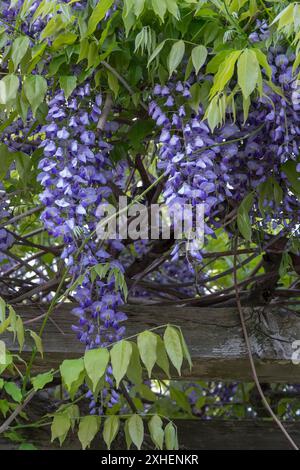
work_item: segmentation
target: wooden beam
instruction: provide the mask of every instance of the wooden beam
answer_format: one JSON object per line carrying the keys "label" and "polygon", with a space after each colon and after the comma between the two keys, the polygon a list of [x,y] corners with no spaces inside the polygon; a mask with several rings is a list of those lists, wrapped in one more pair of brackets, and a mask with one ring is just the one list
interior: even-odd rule
{"label": "wooden beam", "polygon": [[[185,307],[181,308],[131,305],[123,308],[129,314],[126,323],[126,335],[131,336],[144,330],[170,323],[180,326],[186,339],[193,361],[193,368],[191,373],[187,367],[183,372],[183,379],[215,379],[249,381],[251,377],[247,354],[237,311],[233,308],[199,308]],[[262,382],[300,382],[300,366],[293,364],[291,358],[293,352],[292,345],[293,341],[300,340],[300,318],[290,313],[282,313],[273,309],[263,314],[256,310],[245,309],[244,313],[247,320],[247,325],[251,341],[253,353],[259,377]],[[47,324],[43,339],[45,355],[44,361],[38,356],[34,368],[35,372],[47,370],[52,367],[56,368],[64,359],[77,357],[83,353],[84,349],[70,328],[78,320],[71,314],[72,304],[64,304],[57,307]],[[17,306],[16,311],[20,314],[25,322],[31,321],[45,311],[46,306],[22,306]],[[37,331],[41,323],[41,319],[30,323],[25,326]],[[17,347],[11,343],[11,335],[7,335],[6,339],[8,349],[17,352]],[[24,358],[28,358],[31,348],[30,339],[26,339]]]}
{"label": "wooden beam", "polygon": [[[203,421],[205,420],[184,420],[176,421],[179,437],[180,448],[189,450],[286,450],[290,449],[289,445],[284,436],[274,423],[270,422],[253,420],[231,420],[227,421],[219,420]],[[42,427],[40,428],[23,431],[22,435],[26,437],[26,441],[32,443],[42,450],[47,450],[60,449],[59,443],[56,440],[52,445],[50,442],[50,435],[49,428]],[[300,446],[300,423],[295,422],[293,423],[285,423],[285,427],[298,445]],[[76,450],[81,448],[76,434],[71,432],[63,445],[62,449]],[[0,436],[0,450],[11,450],[18,449],[20,443],[14,443]],[[96,438],[92,445],[92,449],[96,449],[101,450],[105,449],[104,443],[100,441],[100,438]],[[127,449],[121,436],[115,443],[113,447],[122,450]]]}

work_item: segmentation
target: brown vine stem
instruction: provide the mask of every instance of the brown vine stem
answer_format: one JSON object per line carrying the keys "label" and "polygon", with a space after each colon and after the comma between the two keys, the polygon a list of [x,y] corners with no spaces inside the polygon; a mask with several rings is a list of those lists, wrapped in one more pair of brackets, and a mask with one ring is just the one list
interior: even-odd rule
{"label": "brown vine stem", "polygon": [[7,256],[15,260],[19,265],[24,266],[27,268],[28,272],[33,272],[39,277],[43,278],[44,281],[48,282],[48,278],[41,272],[40,272],[28,263],[27,260],[22,259],[12,253],[11,251],[7,250],[1,250],[1,252],[5,254]]}
{"label": "brown vine stem", "polygon": [[112,102],[112,97],[110,93],[108,93],[105,101],[102,113],[97,124],[97,130],[102,131],[104,130],[107,119],[112,107],[113,101]]}
{"label": "brown vine stem", "polygon": [[34,214],[42,210],[44,206],[40,205],[36,207],[27,211],[8,220],[0,225],[0,228],[7,227],[5,226],[11,225],[23,219],[24,218]]}
{"label": "brown vine stem", "polygon": [[123,380],[121,380],[119,388],[121,393],[122,393],[128,403],[128,404],[131,409],[133,413],[138,414],[138,411],[134,403],[127,390]]}
{"label": "brown vine stem", "polygon": [[62,251],[63,245],[53,247],[49,246],[45,246],[38,244],[32,242],[28,240],[14,232],[8,229],[5,230],[12,235],[18,242],[16,242],[16,244],[27,246],[41,250],[46,253],[51,253],[54,255],[58,255]]}
{"label": "brown vine stem", "polygon": [[[135,93],[134,91],[124,78],[113,68],[110,64],[103,60],[101,63],[104,67],[112,73],[124,87],[130,94],[130,95],[134,95]],[[142,102],[140,102],[141,107],[146,111],[148,112],[148,107]]]}
{"label": "brown vine stem", "polygon": [[239,314],[247,350],[253,379],[257,388],[263,404],[268,412],[293,448],[295,450],[300,450],[296,444],[272,409],[267,400],[261,387],[257,373],[256,368],[252,354],[250,341],[247,330],[246,323],[244,315],[240,298],[237,276],[237,256],[238,236],[236,236],[234,243],[234,269],[233,273],[237,307]]}
{"label": "brown vine stem", "polygon": [[18,405],[17,407],[4,423],[0,426],[0,434],[4,433],[9,427],[10,425],[14,420],[22,411],[32,399],[36,392],[35,390],[32,390],[25,399],[23,403]]}

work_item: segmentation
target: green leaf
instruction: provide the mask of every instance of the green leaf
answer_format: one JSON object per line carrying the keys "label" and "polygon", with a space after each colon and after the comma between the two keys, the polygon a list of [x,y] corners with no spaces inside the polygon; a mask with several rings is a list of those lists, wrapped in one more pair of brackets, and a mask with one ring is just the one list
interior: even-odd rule
{"label": "green leaf", "polygon": [[134,384],[138,385],[142,383],[142,366],[141,366],[139,353],[137,345],[135,343],[131,343],[132,347],[132,353],[130,361],[127,372],[127,376],[130,381]]}
{"label": "green leaf", "polygon": [[81,443],[82,447],[83,451],[84,450],[89,447],[94,438],[99,430],[101,421],[101,419],[99,416],[95,416],[89,415],[91,416],[86,416],[81,419],[80,422],[78,432],[78,437]]}
{"label": "green leaf", "polygon": [[218,93],[223,91],[226,85],[231,79],[234,73],[235,67],[236,62],[242,52],[240,51],[234,51],[227,55],[226,59],[221,63],[215,76],[213,85],[210,92],[210,98],[214,97]]}
{"label": "green leaf", "polygon": [[71,405],[69,404],[65,405],[61,405],[63,406],[59,408],[63,410],[64,414],[65,413],[68,415],[71,421],[71,429],[74,430],[75,426],[79,420],[80,416],[80,411],[78,405],[74,404]]}
{"label": "green leaf", "polygon": [[128,450],[130,449],[132,442],[132,440],[129,433],[128,424],[128,420],[125,421],[124,430],[126,443],[127,449]]}
{"label": "green leaf", "polygon": [[143,442],[144,436],[144,427],[142,418],[138,415],[137,414],[133,414],[128,420],[128,431],[133,443],[134,443],[136,447],[140,450]]}
{"label": "green leaf", "polygon": [[0,104],[7,104],[16,98],[18,92],[19,86],[19,80],[17,76],[13,74],[9,74],[4,77],[4,78],[0,80]]}
{"label": "green leaf", "polygon": [[152,441],[159,450],[163,449],[164,438],[163,423],[162,419],[157,415],[154,415],[150,420],[148,424],[149,429]]}
{"label": "green leaf", "polygon": [[208,63],[206,67],[206,73],[210,73],[214,74],[217,73],[220,66],[222,64],[232,51],[232,49],[227,49],[225,50],[220,52],[213,57]]}
{"label": "green leaf", "polygon": [[254,51],[256,55],[258,61],[260,65],[260,66],[264,68],[269,80],[272,80],[272,71],[271,67],[268,62],[266,55],[259,49],[255,48]]}
{"label": "green leaf", "polygon": [[59,49],[62,45],[66,46],[67,45],[73,45],[77,38],[77,36],[75,33],[69,32],[65,32],[67,33],[63,33],[56,37],[52,44],[53,49],[55,50]]}
{"label": "green leaf", "polygon": [[178,450],[177,432],[172,422],[169,422],[166,427],[165,430],[165,439],[166,449],[169,450]]}
{"label": "green leaf", "polygon": [[151,120],[146,120],[140,119],[134,123],[133,124],[130,128],[127,135],[130,142],[131,147],[138,149],[144,146],[144,138],[148,136],[152,133],[154,127],[153,125],[153,121]]}
{"label": "green leaf", "polygon": [[[22,20],[28,15],[30,11],[30,7],[32,6],[34,0],[23,0],[22,5],[22,6],[19,13],[20,17]],[[15,3],[14,0],[12,0],[11,3]]]}
{"label": "green leaf", "polygon": [[49,20],[40,35],[40,40],[46,39],[47,38],[58,33],[65,26],[62,17],[62,15],[55,15]]}
{"label": "green leaf", "polygon": [[[8,171],[11,165],[14,160],[14,153],[9,151],[7,146],[5,144],[1,143],[0,144],[0,180],[2,180],[5,178]],[[0,314],[0,318],[1,320],[1,316]]]}
{"label": "green leaf", "polygon": [[293,262],[291,257],[288,252],[287,254],[286,252],[282,254],[282,257],[280,265],[278,272],[279,272],[280,278],[284,277],[289,271],[289,270],[293,270]]}
{"label": "green leaf", "polygon": [[293,64],[292,73],[296,73],[295,72],[298,68],[300,64],[300,54],[298,53],[295,60]]}
{"label": "green leaf", "polygon": [[206,403],[207,399],[206,396],[202,396],[198,398],[196,402],[195,407],[200,410]]}
{"label": "green leaf", "polygon": [[157,358],[157,335],[150,331],[144,331],[138,335],[137,339],[137,343],[140,354],[142,361],[146,367],[148,375],[150,379],[152,370]]}
{"label": "green leaf", "polygon": [[60,367],[60,371],[63,382],[67,390],[71,396],[72,399],[79,387],[83,383],[84,377],[84,363],[83,358],[78,358],[80,359],[64,360]]}
{"label": "green leaf", "polygon": [[0,411],[1,413],[4,417],[5,418],[10,408],[9,407],[8,401],[6,400],[0,400]]}
{"label": "green leaf", "polygon": [[43,389],[45,385],[52,382],[53,380],[54,375],[53,370],[52,370],[45,373],[37,375],[37,376],[32,378],[31,380],[34,390],[37,391]]}
{"label": "green leaf", "polygon": [[294,21],[294,25],[295,31],[299,31],[300,27],[300,7],[298,3],[295,3],[294,6],[293,17]]}
{"label": "green leaf", "polygon": [[115,11],[110,17],[108,21],[106,21],[105,28],[102,30],[100,38],[98,43],[100,47],[102,46],[106,39],[110,31],[111,24],[112,24],[116,16],[118,16],[119,12],[117,11]]}
{"label": "green leaf", "polygon": [[70,418],[67,413],[57,413],[54,417],[51,426],[51,442],[53,442],[56,438],[59,439],[60,444],[61,446],[66,437],[71,426],[71,422]]}
{"label": "green leaf", "polygon": [[15,401],[19,403],[22,401],[22,394],[20,388],[13,382],[6,382],[4,385],[4,389],[8,395],[10,395],[13,399]]}
{"label": "green leaf", "polygon": [[101,378],[104,374],[106,370],[109,360],[109,354],[108,350],[104,348],[94,349],[86,351],[84,357],[84,364],[87,375],[92,382],[93,386],[93,392],[95,392],[98,384]]}
{"label": "green leaf", "polygon": [[40,354],[42,358],[43,356],[43,350],[42,341],[41,339],[34,331],[30,330],[30,335],[34,341],[37,350]]}
{"label": "green leaf", "polygon": [[117,435],[119,428],[119,417],[114,415],[107,418],[104,423],[103,434],[103,438],[108,448],[109,450],[111,446],[111,444]]}
{"label": "green leaf", "polygon": [[171,400],[174,400],[179,407],[183,410],[190,414],[192,414],[191,406],[190,405],[187,397],[185,393],[184,392],[173,387],[170,387],[170,396]]}
{"label": "green leaf", "polygon": [[107,71],[108,83],[109,87],[113,92],[116,98],[118,96],[119,88],[119,82],[115,75],[113,74],[109,71]]}
{"label": "green leaf", "polygon": [[191,97],[189,101],[191,107],[197,114],[199,110],[199,106],[201,99],[201,88],[199,84],[198,83],[194,83],[190,88],[190,91]]}
{"label": "green leaf", "polygon": [[291,185],[291,189],[292,189],[294,193],[300,196],[300,184],[299,173],[296,169],[297,165],[297,162],[290,160],[289,160],[282,166],[282,170],[285,174],[286,175],[288,180]]}
{"label": "green leaf", "polygon": [[134,3],[134,12],[137,18],[140,16],[144,8],[145,2],[145,0],[135,0]]}
{"label": "green leaf", "polygon": [[34,75],[25,78],[24,85],[23,87],[25,95],[29,102],[31,106],[34,116],[39,106],[44,100],[46,94],[47,88],[47,82],[45,78],[39,75]]}
{"label": "green leaf", "polygon": [[293,23],[294,6],[294,2],[291,2],[288,6],[279,13],[272,22],[271,25],[276,24],[274,23],[279,22],[278,29],[279,30],[288,25],[292,23]]}
{"label": "green leaf", "polygon": [[24,328],[23,322],[21,317],[18,314],[16,321],[16,329],[17,339],[19,344],[20,352],[22,351],[24,344],[25,339]]}
{"label": "green leaf", "polygon": [[163,48],[166,42],[166,40],[164,40],[158,45],[152,53],[150,57],[149,58],[148,62],[147,67],[149,67],[150,63],[155,59]]}
{"label": "green leaf", "polygon": [[[1,297],[0,298],[0,323],[1,323],[5,320],[6,316],[6,304],[5,300]],[[1,150],[1,146],[0,148]]]}
{"label": "green leaf", "polygon": [[171,326],[168,326],[165,331],[164,336],[164,342],[167,353],[172,363],[177,370],[179,375],[181,375],[181,368],[183,360],[183,355],[180,337],[178,330]]}
{"label": "green leaf", "polygon": [[93,269],[99,277],[101,279],[105,278],[110,268],[110,266],[108,263],[102,264],[101,263],[94,266]]}
{"label": "green leaf", "polygon": [[27,186],[30,175],[30,171],[32,166],[32,162],[29,155],[26,154],[20,151],[14,153],[14,156],[16,164],[16,169],[18,173],[24,187],[25,189]]}
{"label": "green leaf", "polygon": [[46,42],[38,44],[37,44],[33,47],[31,51],[32,53],[31,62],[40,57],[44,52],[47,46]]}
{"label": "green leaf", "polygon": [[249,213],[253,205],[253,202],[254,198],[252,193],[249,193],[244,199],[238,208],[237,221],[238,228],[243,237],[248,241],[251,241],[252,233],[252,227],[250,218]]}
{"label": "green leaf", "polygon": [[168,64],[169,76],[171,76],[181,62],[183,58],[185,50],[185,44],[183,40],[180,40],[173,44],[168,59]]}
{"label": "green leaf", "polygon": [[164,343],[162,339],[158,336],[157,337],[157,364],[165,373],[168,378],[170,378],[169,362]]}
{"label": "green leaf", "polygon": [[136,18],[133,11],[133,2],[131,2],[131,9],[127,10],[126,9],[126,3],[129,3],[128,0],[125,0],[124,5],[125,3],[125,8],[123,9],[122,16],[123,22],[125,27],[126,39],[131,29],[135,23],[136,22]]}
{"label": "green leaf", "polygon": [[151,390],[151,388],[143,383],[136,386],[135,386],[134,390],[139,394],[141,398],[150,401],[155,402],[157,398],[156,394]]}
{"label": "green leaf", "polygon": [[132,346],[130,342],[123,340],[115,344],[111,350],[110,355],[111,355],[111,359],[113,374],[116,380],[117,389],[119,386],[120,382],[126,373],[130,362],[132,351]]}
{"label": "green leaf", "polygon": [[265,213],[269,206],[265,206],[265,202],[270,202],[272,199],[273,195],[272,178],[268,178],[265,182],[261,183],[258,187],[259,200],[258,201],[258,207],[263,217],[265,216]]}
{"label": "green leaf", "polygon": [[193,67],[192,58],[190,57],[187,64],[185,71],[185,73],[184,80],[187,81],[191,74],[193,70]]}
{"label": "green leaf", "polygon": [[78,58],[77,63],[78,63],[83,60],[88,58],[89,49],[90,43],[89,45],[89,41],[87,38],[83,38],[80,43],[79,57]]}
{"label": "green leaf", "polygon": [[14,71],[16,70],[22,59],[25,55],[29,46],[30,42],[29,37],[27,36],[20,36],[15,39],[12,45],[11,52],[11,57],[14,67]]}
{"label": "green leaf", "polygon": [[9,439],[9,440],[14,442],[15,443],[19,443],[23,441],[24,439],[24,438],[20,433],[15,430],[10,430],[12,431],[6,431],[3,436],[5,438]]}
{"label": "green leaf", "polygon": [[192,368],[192,362],[191,358],[186,342],[182,333],[181,329],[179,329],[179,332],[180,338],[183,354],[186,359],[187,360],[190,367],[190,371]]}
{"label": "green leaf", "polygon": [[[12,364],[13,360],[12,355],[6,349],[6,353],[5,360],[2,364],[0,361],[0,374],[2,374],[2,373],[6,368]],[[3,344],[1,344],[5,342],[0,341],[0,349],[1,347],[3,352]],[[2,360],[4,360],[3,357]],[[2,351],[1,354],[2,356]]]}
{"label": "green leaf", "polygon": [[18,450],[25,451],[38,450],[33,444],[29,443],[24,443],[20,444],[20,445]]}
{"label": "green leaf", "polygon": [[50,13],[53,12],[54,7],[56,6],[56,2],[50,2],[47,0],[42,0],[38,7],[35,11],[33,15],[32,20],[33,22],[39,17],[43,18]]}
{"label": "green leaf", "polygon": [[10,325],[10,317],[7,317],[0,325],[0,334],[2,334]]}
{"label": "green leaf", "polygon": [[207,51],[206,47],[202,45],[200,45],[193,48],[191,56],[192,58],[192,62],[196,72],[197,75],[199,71],[201,67],[202,67],[206,60],[208,52]]}
{"label": "green leaf", "polygon": [[167,6],[165,0],[151,0],[153,10],[155,13],[155,14],[159,16],[162,22],[164,22],[164,18],[167,8]]}
{"label": "green leaf", "polygon": [[6,345],[4,341],[2,340],[0,340],[0,365],[5,365],[6,363]]}
{"label": "green leaf", "polygon": [[167,5],[167,9],[178,21],[180,18],[180,14],[179,9],[177,3],[178,3],[177,0],[165,0]]}
{"label": "green leaf", "polygon": [[59,80],[60,86],[64,91],[65,97],[67,99],[69,98],[76,86],[77,82],[77,78],[74,74],[73,76],[60,76]]}
{"label": "green leaf", "polygon": [[249,111],[251,103],[250,97],[247,98],[243,97],[243,107],[244,121],[244,125],[247,120],[249,115]]}
{"label": "green leaf", "polygon": [[275,178],[272,179],[273,187],[273,195],[275,203],[278,205],[282,202],[283,196],[283,191],[280,185]]}
{"label": "green leaf", "polygon": [[59,70],[61,65],[65,63],[66,61],[66,55],[64,54],[57,57],[56,57],[52,60],[51,61],[49,65],[49,76],[52,76],[56,74]]}
{"label": "green leaf", "polygon": [[91,35],[96,29],[98,24],[105,16],[107,12],[114,2],[114,0],[101,0],[96,6],[93,10],[88,22],[87,35]]}
{"label": "green leaf", "polygon": [[238,60],[237,66],[238,74],[238,83],[242,90],[243,95],[246,100],[254,90],[258,81],[259,73],[259,65],[257,57],[254,51],[250,49],[246,49],[241,55]]}

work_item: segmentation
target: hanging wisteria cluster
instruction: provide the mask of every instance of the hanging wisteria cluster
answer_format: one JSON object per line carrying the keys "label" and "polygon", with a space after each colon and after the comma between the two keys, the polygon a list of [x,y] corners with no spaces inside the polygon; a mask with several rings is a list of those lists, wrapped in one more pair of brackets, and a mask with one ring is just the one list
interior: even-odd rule
{"label": "hanging wisteria cluster", "polygon": [[[100,280],[92,281],[90,269],[100,263],[104,263],[111,259],[109,252],[92,238],[84,246],[83,251],[74,259],[80,244],[75,236],[76,228],[80,228],[85,236],[95,231],[98,220],[96,214],[97,207],[112,192],[107,185],[108,180],[113,177],[113,171],[109,158],[110,144],[103,140],[103,134],[89,129],[97,124],[100,117],[102,100],[101,95],[94,97],[91,93],[90,86],[87,84],[75,90],[67,102],[62,91],[57,93],[49,102],[48,124],[41,129],[47,137],[42,143],[44,157],[39,164],[40,172],[39,179],[45,189],[40,198],[43,204],[47,206],[41,217],[47,229],[52,236],[62,238],[66,244],[62,256],[70,270],[74,280],[81,274],[85,276],[82,285],[78,287],[75,296],[80,305],[75,311],[79,318],[79,325],[74,327],[80,341],[90,348],[120,339],[124,332],[124,327],[118,323],[125,319],[125,315],[117,310],[122,303],[121,293],[115,291],[114,278],[108,284]],[[119,251],[123,245],[118,241],[111,241],[111,247]],[[112,261],[119,269],[124,270],[117,261]],[[106,124],[109,131],[110,124]]]}
{"label": "hanging wisteria cluster", "polygon": [[[49,102],[48,124],[42,130],[46,137],[42,144],[44,157],[39,164],[41,172],[38,178],[44,188],[40,198],[46,208],[40,216],[50,234],[55,238],[62,238],[66,245],[61,256],[68,267],[73,280],[83,275],[82,284],[75,289],[74,296],[79,305],[73,312],[78,318],[78,324],[73,326],[79,340],[89,348],[106,345],[122,338],[125,330],[121,323],[127,318],[118,308],[124,303],[120,291],[116,290],[114,276],[109,280],[93,279],[91,271],[93,267],[110,262],[112,266],[123,272],[123,267],[117,260],[113,260],[109,252],[109,248],[119,252],[123,246],[118,240],[110,242],[109,247],[104,246],[89,235],[94,232],[99,221],[96,215],[97,207],[112,193],[106,183],[115,176],[109,157],[111,146],[105,139],[106,133],[95,130],[101,114],[102,96],[91,93],[90,86],[86,84],[76,89],[66,102],[63,91],[58,92]],[[77,228],[88,240],[80,252],[80,242],[76,236]],[[112,406],[118,395],[112,388],[109,404]],[[92,414],[96,412],[94,399],[90,405]],[[107,371],[106,380],[109,385],[114,385]],[[107,122],[106,129],[108,134],[113,125]]]}
{"label": "hanging wisteria cluster", "polygon": [[272,208],[272,218],[269,214],[265,221],[275,220],[280,224],[292,213],[299,217],[300,213],[299,202],[289,191],[290,183],[281,170],[282,164],[291,159],[296,159],[300,143],[300,124],[297,80],[293,80],[292,71],[293,56],[283,55],[280,49],[270,49],[269,61],[272,65],[273,80],[282,90],[285,96],[281,96],[269,88],[264,89],[265,95],[252,103],[246,124],[242,111],[238,112],[236,122],[230,122],[233,118],[228,115],[229,122],[213,133],[204,119],[204,111],[201,105],[198,113],[191,113],[184,104],[176,105],[182,98],[189,99],[191,85],[196,82],[195,76],[187,82],[170,82],[166,86],[156,85],[153,91],[156,100],[152,100],[149,106],[149,113],[162,129],[159,141],[159,166],[168,173],[169,177],[164,190],[164,195],[167,204],[171,205],[175,202],[185,203],[192,200],[196,204],[204,204],[207,220],[206,233],[211,235],[218,224],[219,215],[224,211],[225,201],[231,200],[232,207],[236,207],[249,192],[255,190],[270,177],[274,177],[283,189],[282,203],[276,207],[274,201],[265,200],[265,205]]}

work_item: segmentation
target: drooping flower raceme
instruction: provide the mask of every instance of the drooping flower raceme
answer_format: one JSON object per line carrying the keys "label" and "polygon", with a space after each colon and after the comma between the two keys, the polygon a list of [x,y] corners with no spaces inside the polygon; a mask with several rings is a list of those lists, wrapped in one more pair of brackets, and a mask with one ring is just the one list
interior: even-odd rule
{"label": "drooping flower raceme", "polygon": [[[282,55],[280,50],[272,49],[269,54],[269,60],[272,65],[273,79],[281,88],[285,98],[266,86],[264,96],[254,101],[251,105],[249,116],[245,124],[242,110],[238,110],[235,123],[228,113],[228,122],[212,133],[204,117],[203,107],[199,106],[198,113],[191,112],[188,105],[182,104],[182,97],[186,101],[190,96],[190,88],[197,78],[193,77],[187,83],[171,82],[165,86],[155,85],[153,92],[153,98],[149,106],[149,113],[161,129],[159,140],[159,167],[169,174],[163,194],[167,204],[192,202],[196,204],[204,204],[206,220],[205,233],[213,235],[215,228],[219,226],[222,213],[231,208],[237,207],[246,195],[254,191],[260,192],[263,183],[272,177],[282,192],[282,197],[275,207],[275,202],[269,199],[261,203],[273,210],[260,222],[266,224],[271,220],[276,224],[284,223],[292,214],[299,218],[300,214],[299,200],[290,192],[290,183],[281,166],[289,160],[296,161],[300,144],[300,124],[297,82],[292,78],[292,65],[293,57]],[[259,208],[255,203],[254,208],[260,218]],[[300,170],[299,163],[295,169]]]}

